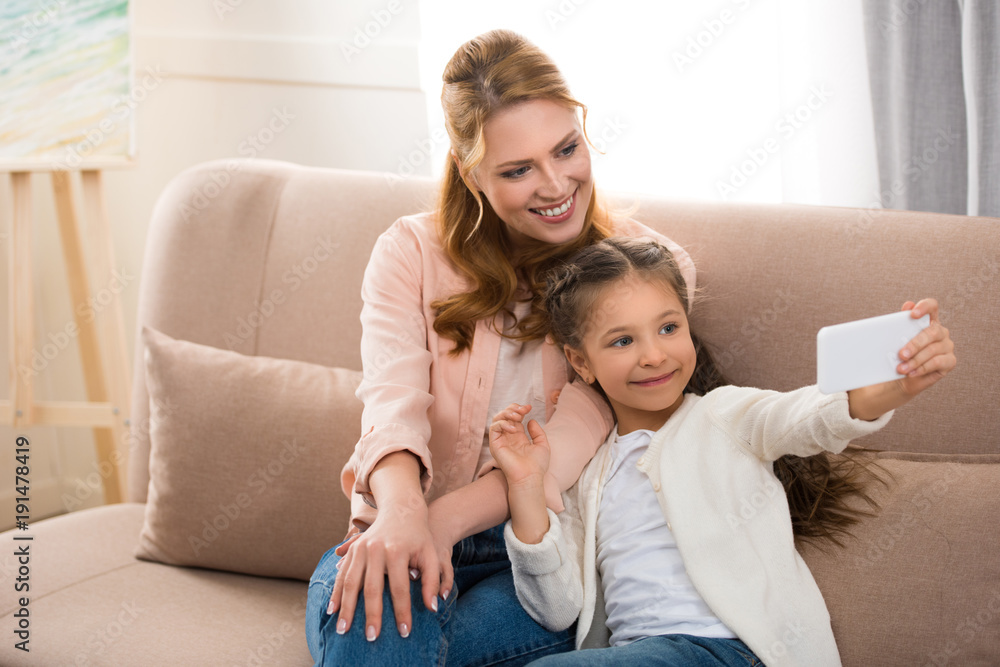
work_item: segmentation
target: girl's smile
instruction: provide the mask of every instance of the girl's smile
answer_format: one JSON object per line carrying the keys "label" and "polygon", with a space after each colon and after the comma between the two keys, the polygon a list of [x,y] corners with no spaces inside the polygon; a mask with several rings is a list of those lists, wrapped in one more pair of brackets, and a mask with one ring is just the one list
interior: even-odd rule
{"label": "girl's smile", "polygon": [[661,385],[667,382],[675,376],[676,371],[671,372],[671,373],[639,381],[633,381],[632,383],[642,387],[652,387]]}

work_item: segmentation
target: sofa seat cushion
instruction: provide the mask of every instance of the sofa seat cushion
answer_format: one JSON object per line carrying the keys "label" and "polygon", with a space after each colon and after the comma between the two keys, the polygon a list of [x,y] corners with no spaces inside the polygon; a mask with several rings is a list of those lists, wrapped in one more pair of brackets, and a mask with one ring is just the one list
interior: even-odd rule
{"label": "sofa seat cushion", "polygon": [[1000,640],[1000,531],[996,530],[1000,508],[1000,455],[957,455],[881,452],[874,457],[890,477],[888,485],[872,487],[880,508],[879,514],[856,525],[844,547],[800,545],[800,550],[825,597],[844,666],[876,664],[882,666],[998,664]]}
{"label": "sofa seat cushion", "polygon": [[[30,591],[21,594],[29,598],[30,653],[17,650],[11,637],[0,644],[0,665],[112,665],[148,667],[186,665],[235,665],[256,664],[310,666],[312,662],[303,636],[307,582],[265,578],[194,568],[177,567],[138,560],[134,556],[146,509],[142,503],[130,503],[95,508],[39,522],[26,532],[9,531],[1,535],[3,554],[0,560],[6,594],[0,598],[0,613],[10,620],[19,605],[12,591],[19,566],[13,554],[18,546],[29,545]],[[32,541],[14,541],[15,536],[33,535]]]}

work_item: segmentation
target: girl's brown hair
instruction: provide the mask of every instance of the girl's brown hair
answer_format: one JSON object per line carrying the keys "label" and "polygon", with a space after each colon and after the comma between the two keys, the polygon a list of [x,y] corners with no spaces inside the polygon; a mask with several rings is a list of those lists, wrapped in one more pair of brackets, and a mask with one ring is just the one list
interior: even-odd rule
{"label": "girl's brown hair", "polygon": [[[606,287],[631,276],[669,287],[690,313],[685,280],[671,251],[652,239],[608,238],[582,249],[549,274],[544,295],[544,303],[550,317],[552,334],[558,344],[580,350],[588,327],[600,324],[600,319],[613,316],[595,308]],[[840,537],[850,534],[848,529],[862,518],[873,514],[878,505],[866,488],[872,480],[881,481],[875,471],[876,467],[859,455],[832,455],[822,453],[811,457],[783,456],[774,462],[774,472],[785,490],[794,532],[799,538],[810,541],[828,540],[841,545]],[[684,392],[702,395],[716,388],[729,384],[714,360],[708,347],[691,330],[691,337],[697,354],[695,370]],[[861,506],[850,499],[861,499]],[[604,392],[595,381],[595,389]]]}
{"label": "girl's brown hair", "polygon": [[546,273],[553,263],[611,234],[610,217],[594,193],[590,198],[581,235],[565,244],[536,243],[514,255],[505,224],[475,186],[462,177],[473,173],[485,157],[484,126],[499,111],[528,100],[545,99],[582,112],[585,129],[586,107],[572,96],[559,70],[541,50],[514,32],[497,29],[479,36],[462,45],[447,64],[443,76],[442,104],[454,159],[448,159],[437,210],[439,230],[445,252],[458,269],[472,280],[472,290],[432,302],[436,312],[433,328],[440,336],[456,341],[451,354],[457,354],[471,347],[476,320],[495,317],[514,300],[520,278],[532,293],[530,314],[519,322],[514,338],[525,340],[540,338],[548,334],[548,320],[540,299]]}

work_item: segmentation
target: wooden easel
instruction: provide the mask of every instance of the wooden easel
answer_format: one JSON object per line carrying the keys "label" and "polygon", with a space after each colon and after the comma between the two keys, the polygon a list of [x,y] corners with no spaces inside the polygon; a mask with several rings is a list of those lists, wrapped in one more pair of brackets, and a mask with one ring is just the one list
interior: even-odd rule
{"label": "wooden easel", "polygon": [[[32,253],[31,171],[11,171],[13,210],[9,242],[10,374],[10,400],[0,402],[0,423],[12,424],[15,428],[33,425],[93,427],[98,460],[102,473],[105,503],[122,502],[127,454],[131,390],[121,302],[117,294],[100,313],[94,308],[80,312],[79,305],[88,303],[95,293],[88,278],[83,242],[87,242],[93,262],[92,273],[99,281],[110,279],[115,266],[111,233],[99,169],[80,170],[85,219],[89,228],[86,235],[82,234],[73,199],[69,172],[64,170],[50,171],[69,286],[75,329],[67,324],[70,333],[75,332],[79,348],[88,402],[34,401],[33,381],[44,345],[35,340]],[[109,353],[107,363],[102,362],[101,339]]]}

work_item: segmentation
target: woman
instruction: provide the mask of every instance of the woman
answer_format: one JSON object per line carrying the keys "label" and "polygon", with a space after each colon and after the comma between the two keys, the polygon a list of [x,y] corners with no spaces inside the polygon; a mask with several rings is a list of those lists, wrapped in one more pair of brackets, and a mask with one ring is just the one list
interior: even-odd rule
{"label": "woman", "polygon": [[318,664],[520,664],[574,647],[571,632],[548,632],[526,615],[516,597],[501,528],[508,512],[505,476],[492,468],[487,437],[491,417],[513,402],[534,406],[532,416],[544,424],[553,450],[545,497],[554,511],[562,510],[559,492],[571,486],[612,427],[611,413],[601,398],[583,383],[569,383],[571,368],[547,336],[549,328],[541,297],[545,271],[580,248],[612,235],[652,236],[668,246],[680,259],[688,285],[694,285],[694,267],[680,246],[630,220],[612,221],[596,197],[585,131],[586,108],[572,97],[557,67],[536,47],[510,31],[491,31],[462,45],[445,68],[442,102],[452,148],[436,212],[400,218],[376,243],[363,281],[362,340],[363,381],[357,393],[364,402],[363,435],[342,474],[342,487],[351,499],[354,529],[345,542],[323,556],[310,583],[306,624],[310,650]]}

